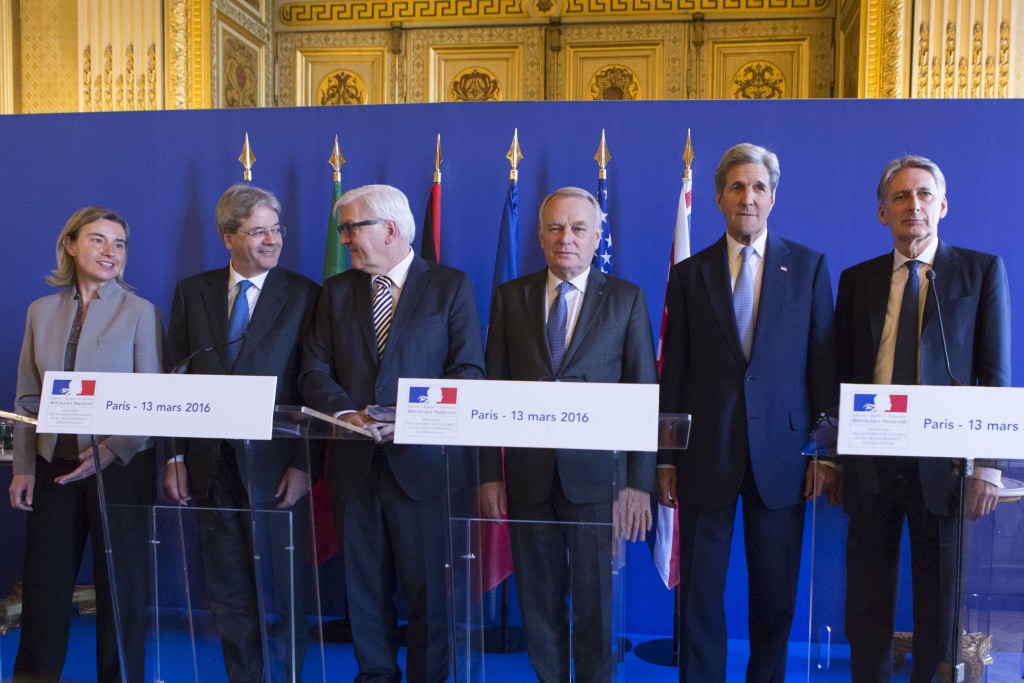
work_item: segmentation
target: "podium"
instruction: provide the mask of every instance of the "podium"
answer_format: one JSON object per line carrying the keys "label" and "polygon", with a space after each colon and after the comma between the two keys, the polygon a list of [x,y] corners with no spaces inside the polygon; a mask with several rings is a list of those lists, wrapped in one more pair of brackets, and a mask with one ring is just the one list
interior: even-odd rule
{"label": "podium", "polygon": [[[327,681],[328,675],[322,640],[316,633],[322,623],[319,566],[315,543],[309,542],[317,530],[309,493],[289,509],[279,509],[249,497],[248,506],[235,508],[207,508],[169,504],[130,506],[108,502],[106,512],[112,528],[112,556],[146,556],[149,597],[145,615],[127,614],[125,621],[147,629],[147,681],[177,680],[212,681],[226,680],[218,615],[225,612],[214,609],[203,590],[209,577],[204,575],[201,553],[238,552],[235,548],[202,546],[199,537],[199,525],[243,525],[252,551],[249,564],[237,567],[241,587],[250,579],[256,591],[247,618],[261,646],[266,681]],[[368,438],[354,433],[344,423],[301,406],[276,406],[272,416],[272,439],[292,439],[304,457],[307,472],[315,472],[325,439]],[[120,593],[137,589],[141,568],[117,572],[116,588]],[[249,460],[243,472],[259,467],[252,453],[252,442],[244,440],[235,456]],[[124,638],[139,637],[126,628]]]}
{"label": "podium", "polygon": [[[639,385],[603,385],[584,383],[401,380],[397,393],[404,398],[407,388],[424,396],[438,383],[451,392],[451,403],[399,405],[395,440],[405,443],[420,437],[444,445],[449,462],[449,508],[452,669],[455,681],[486,681],[535,680],[534,664],[523,654],[508,656],[488,647],[489,633],[525,629],[526,637],[546,639],[549,650],[545,659],[566,671],[575,671],[576,680],[626,681],[624,663],[626,544],[612,524],[612,503],[626,483],[628,451],[658,449],[657,387],[645,386],[653,400],[638,404],[631,395],[618,400],[596,395],[603,390],[637,389]],[[537,457],[538,466],[551,467],[558,448],[560,457],[600,472],[608,492],[594,496],[599,501],[588,519],[573,518],[572,491],[554,492],[555,508],[544,522],[545,511],[510,492],[508,519],[494,520],[483,515],[478,502],[479,478],[464,486],[466,447],[502,448],[505,467],[529,467],[529,458]],[[541,580],[533,585],[521,585],[511,559],[511,543],[519,543],[518,560],[535,562],[535,577],[554,565],[566,567],[566,585]],[[649,430],[644,448],[623,447],[621,435],[636,426],[614,416],[624,404],[645,417],[639,431]],[[688,438],[690,416],[677,416],[676,422],[663,421],[660,431],[668,438]],[[523,590],[534,591],[531,604],[549,608],[545,611],[523,614],[520,608]],[[511,573],[512,578],[503,588],[497,588]],[[539,417],[551,415],[554,426]]]}
{"label": "podium", "polygon": [[[1003,488],[994,512],[972,522],[964,516],[963,496],[956,492],[954,518],[960,518],[956,542],[961,546],[957,580],[958,596],[951,607],[956,626],[947,650],[953,654],[940,666],[940,680],[974,682],[1019,680],[1024,674],[1024,507],[1021,503],[1024,486],[1024,390],[1013,388],[859,385],[843,385],[843,400],[839,416],[839,454],[943,459],[960,472],[971,466],[964,456],[997,460],[1003,475]],[[850,652],[845,633],[846,537],[846,513],[822,500],[815,500],[811,517],[812,532],[812,605],[808,636],[808,679],[812,681],[850,680]],[[909,540],[905,529],[902,541],[893,651],[895,681],[909,677],[914,660],[914,631]]]}

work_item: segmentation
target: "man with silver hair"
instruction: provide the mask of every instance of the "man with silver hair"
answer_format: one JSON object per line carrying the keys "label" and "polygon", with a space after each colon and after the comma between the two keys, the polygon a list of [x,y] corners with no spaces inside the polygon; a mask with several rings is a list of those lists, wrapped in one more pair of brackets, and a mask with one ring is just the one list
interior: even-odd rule
{"label": "man with silver hair", "polygon": [[716,201],[725,219],[725,234],[717,242],[671,268],[661,378],[661,412],[692,414],[692,434],[686,451],[660,451],[658,458],[658,498],[663,505],[678,507],[680,547],[680,681],[694,683],[725,682],[727,655],[724,591],[737,503],[741,496],[748,577],[750,652],[746,681],[784,681],[788,644],[798,583],[806,496],[832,490],[834,470],[808,462],[801,452],[814,418],[835,405],[832,287],[824,255],[769,232],[767,222],[775,201],[780,172],[776,155],[762,147],[745,143],[726,151],[715,173]]}
{"label": "man with silver hair", "polygon": [[326,280],[317,309],[314,327],[305,344],[300,386],[307,405],[372,432],[374,441],[333,441],[326,469],[340,545],[344,551],[349,610],[355,653],[360,670],[358,680],[401,681],[393,584],[396,576],[408,604],[406,675],[408,681],[438,683],[449,677],[449,649],[445,575],[446,559],[447,493],[468,487],[468,474],[455,466],[449,480],[442,447],[393,444],[393,423],[379,421],[371,407],[396,405],[398,377],[472,379],[484,377],[481,332],[472,284],[464,273],[417,257],[410,245],[415,235],[415,224],[405,195],[392,186],[370,185],[348,191],[338,200],[340,242],[349,247],[353,269]]}
{"label": "man with silver hair", "polygon": [[[508,511],[513,559],[529,657],[539,681],[546,683],[570,681],[570,664],[575,664],[575,680],[598,683],[610,680],[613,672],[611,608],[612,548],[620,528],[630,541],[643,540],[651,525],[650,494],[654,485],[655,453],[632,452],[617,455],[592,450],[506,448],[503,466],[500,449],[481,448],[480,501],[485,515],[498,520]],[[580,188],[566,187],[546,197],[540,209],[539,238],[548,268],[501,285],[493,295],[486,352],[488,379],[526,381],[536,380],[641,383],[657,382],[649,314],[642,289],[631,283],[605,274],[590,266],[601,236],[601,208],[594,197]],[[566,591],[571,592],[571,617]]]}
{"label": "man with silver hair", "polygon": [[[878,217],[891,230],[894,250],[847,269],[841,274],[836,307],[839,381],[851,383],[1010,386],[1010,340],[1009,289],[1001,257],[949,245],[937,237],[938,223],[948,212],[944,177],[937,165],[925,157],[908,155],[887,164],[878,186]],[[891,678],[894,618],[902,530],[905,518],[910,540],[914,630],[912,682],[922,683],[938,679],[941,662],[949,662],[959,635],[952,632],[956,606],[958,509],[961,505],[971,521],[991,512],[997,504],[1002,475],[993,462],[978,460],[960,498],[960,477],[949,458],[847,457],[843,473],[845,506],[849,516],[847,551],[846,631],[851,648],[853,681],[887,681]]]}

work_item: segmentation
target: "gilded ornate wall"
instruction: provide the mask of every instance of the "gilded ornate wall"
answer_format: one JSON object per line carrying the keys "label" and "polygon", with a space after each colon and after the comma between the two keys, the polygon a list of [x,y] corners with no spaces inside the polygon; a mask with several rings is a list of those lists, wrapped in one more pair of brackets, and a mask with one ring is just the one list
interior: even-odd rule
{"label": "gilded ornate wall", "polygon": [[0,0],[0,112],[81,111],[164,108],[244,107],[378,103],[568,99],[652,99],[856,97],[1024,97],[1024,0],[593,0],[130,0]]}

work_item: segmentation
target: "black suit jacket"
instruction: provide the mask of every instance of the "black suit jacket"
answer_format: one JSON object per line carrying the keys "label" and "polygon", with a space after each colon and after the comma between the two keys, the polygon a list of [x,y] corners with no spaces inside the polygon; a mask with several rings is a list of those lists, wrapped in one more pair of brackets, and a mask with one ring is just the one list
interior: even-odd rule
{"label": "black suit jacket", "polygon": [[[269,271],[253,312],[234,368],[230,367],[226,348],[219,348],[199,354],[191,361],[189,371],[193,374],[252,375],[269,375],[277,377],[276,401],[278,405],[301,404],[297,383],[301,340],[311,327],[319,286],[304,276],[277,267]],[[195,275],[178,283],[173,299],[164,360],[169,370],[192,352],[227,342],[229,270],[225,267]],[[270,502],[287,468],[307,469],[305,451],[300,439],[276,439],[269,441],[251,441],[257,470],[248,473],[244,457],[237,460],[243,480],[251,479],[258,503]],[[202,497],[210,491],[221,441],[213,439],[186,439],[184,451],[191,489]],[[241,454],[241,444],[235,444],[237,453]]]}
{"label": "black suit jacket", "polygon": [[807,460],[801,453],[814,417],[836,405],[835,361],[831,283],[824,255],[769,232],[765,248],[761,289],[750,362],[745,360],[735,321],[726,237],[671,268],[661,378],[661,411],[692,414],[691,437],[687,451],[661,451],[658,463],[676,465],[678,499],[686,505],[725,506],[736,500],[749,459],[757,489],[767,507],[775,509],[800,503]]}
{"label": "black suit jacket", "polygon": [[[393,317],[383,358],[378,360],[372,316],[371,275],[354,269],[327,279],[318,304],[313,332],[306,339],[300,382],[303,397],[311,408],[330,414],[345,410],[360,410],[369,405],[394,406],[397,402],[397,384],[399,377],[483,379],[483,357],[480,324],[471,282],[462,272],[414,257]],[[445,466],[442,448],[435,446],[390,444],[384,446],[388,464],[400,487],[411,499],[422,500],[443,495],[446,489]],[[367,441],[335,442],[327,476],[333,495],[343,499],[355,496],[363,488],[372,462],[374,443]],[[463,488],[468,482],[469,472],[462,472],[452,483]]]}
{"label": "black suit jacket", "polygon": [[[559,372],[553,368],[545,333],[547,269],[506,283],[496,289],[492,302],[486,352],[488,379],[530,381],[550,378],[572,381],[618,383],[656,383],[655,358],[648,311],[642,290],[634,284],[591,269],[579,316]],[[627,468],[617,473],[612,466],[614,460],[609,452],[563,449],[511,449],[506,449],[505,470],[507,492],[510,498],[531,502],[542,501],[549,495],[557,466],[560,484],[568,499],[575,503],[610,502],[616,487],[629,486],[650,491],[654,489],[655,453],[632,452],[619,463]],[[481,483],[503,480],[500,449],[481,449]],[[622,429],[628,429],[629,411],[625,406]]]}
{"label": "black suit jacket", "polygon": [[[952,246],[940,240],[933,265],[935,280],[931,282],[935,296],[928,292],[922,320],[920,355],[921,385],[950,385],[936,312],[935,299],[940,302],[952,375],[967,385],[1010,386],[1010,315],[1009,290],[1003,261],[997,256]],[[837,297],[836,320],[839,347],[838,364],[840,382],[869,384],[874,382],[874,369],[887,307],[895,255],[889,253],[846,269],[841,275]],[[935,514],[951,514],[957,503],[957,481],[948,459],[922,458],[920,462],[921,485],[927,507]],[[875,458],[848,457],[845,470],[845,497],[847,510],[855,510],[867,505],[879,489]],[[965,457],[986,455],[965,453]]]}

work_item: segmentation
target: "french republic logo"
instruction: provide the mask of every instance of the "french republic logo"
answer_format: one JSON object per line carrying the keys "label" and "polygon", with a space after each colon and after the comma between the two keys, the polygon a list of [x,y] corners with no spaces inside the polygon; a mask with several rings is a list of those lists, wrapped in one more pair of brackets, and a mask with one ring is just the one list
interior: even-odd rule
{"label": "french republic logo", "polygon": [[457,388],[453,387],[439,387],[433,386],[429,387],[415,386],[410,387],[409,402],[427,405],[455,405],[457,401]]}
{"label": "french republic logo", "polygon": [[906,413],[908,406],[908,394],[854,394],[854,412],[869,413]]}
{"label": "french republic logo", "polygon": [[94,396],[95,390],[96,380],[79,380],[66,379],[62,380],[54,380],[51,394],[62,396]]}

